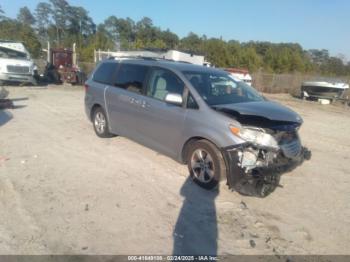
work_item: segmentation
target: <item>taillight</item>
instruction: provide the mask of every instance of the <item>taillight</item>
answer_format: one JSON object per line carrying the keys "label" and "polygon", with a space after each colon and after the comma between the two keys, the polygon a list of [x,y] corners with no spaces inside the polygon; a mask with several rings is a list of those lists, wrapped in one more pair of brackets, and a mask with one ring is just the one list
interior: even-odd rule
{"label": "taillight", "polygon": [[84,86],[85,92],[87,92],[89,87],[85,82]]}

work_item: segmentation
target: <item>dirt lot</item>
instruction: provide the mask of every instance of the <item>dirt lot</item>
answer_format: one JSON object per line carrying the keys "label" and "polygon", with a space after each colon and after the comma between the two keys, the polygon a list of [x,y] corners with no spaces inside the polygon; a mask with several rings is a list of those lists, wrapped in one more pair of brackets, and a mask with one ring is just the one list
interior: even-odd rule
{"label": "dirt lot", "polygon": [[305,121],[301,131],[303,143],[311,149],[313,154],[312,160],[290,173],[284,175],[280,181],[283,186],[265,199],[246,197],[230,191],[222,183],[219,194],[204,191],[189,181],[187,169],[170,159],[122,137],[101,139],[96,136],[84,113],[82,88],[62,87],[50,87],[46,89],[33,89],[26,87],[9,87],[10,98],[19,98],[15,103],[18,107],[12,110],[0,111],[0,254],[171,254],[178,251],[189,253],[252,254],[350,254],[350,138],[350,109],[332,106],[322,106],[312,102],[303,102],[285,95],[275,95],[271,97],[289,106],[301,114]]}

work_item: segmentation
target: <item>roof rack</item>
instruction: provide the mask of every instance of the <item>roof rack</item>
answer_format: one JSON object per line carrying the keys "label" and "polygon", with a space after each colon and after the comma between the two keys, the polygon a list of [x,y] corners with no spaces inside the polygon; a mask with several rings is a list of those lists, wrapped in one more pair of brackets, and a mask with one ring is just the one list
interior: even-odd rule
{"label": "roof rack", "polygon": [[138,59],[149,60],[156,61],[160,60],[176,62],[175,60],[163,58],[161,57],[157,57],[141,56],[112,56],[108,57],[109,60],[116,59]]}
{"label": "roof rack", "polygon": [[151,57],[135,56],[109,56],[108,58],[109,60],[116,59],[143,59],[156,60],[155,58]]}
{"label": "roof rack", "polygon": [[160,57],[156,57],[138,56],[112,56],[108,57],[108,60],[117,59],[140,59],[152,61],[162,61],[175,62],[182,63],[191,64],[190,62],[186,61],[179,61],[171,59],[164,58]]}

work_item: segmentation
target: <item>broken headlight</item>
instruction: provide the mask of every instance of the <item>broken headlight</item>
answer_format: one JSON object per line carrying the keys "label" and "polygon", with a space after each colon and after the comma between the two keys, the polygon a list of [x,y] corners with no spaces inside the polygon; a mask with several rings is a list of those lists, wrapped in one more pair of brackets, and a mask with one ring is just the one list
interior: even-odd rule
{"label": "broken headlight", "polygon": [[277,142],[273,136],[265,132],[263,129],[259,128],[250,127],[238,128],[230,125],[230,129],[233,134],[248,142],[249,142],[258,146],[268,147],[276,149],[280,148],[279,147]]}

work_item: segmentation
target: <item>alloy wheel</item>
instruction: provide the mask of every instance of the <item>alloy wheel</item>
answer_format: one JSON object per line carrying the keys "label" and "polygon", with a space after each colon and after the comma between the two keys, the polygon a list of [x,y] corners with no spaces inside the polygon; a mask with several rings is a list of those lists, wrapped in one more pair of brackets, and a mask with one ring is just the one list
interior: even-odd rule
{"label": "alloy wheel", "polygon": [[191,167],[194,177],[203,183],[209,183],[214,177],[215,172],[214,168],[214,164],[212,156],[205,150],[203,149],[198,149],[193,152],[193,153],[191,157]]}
{"label": "alloy wheel", "polygon": [[96,130],[99,134],[103,134],[105,132],[106,124],[106,120],[104,114],[101,112],[97,112],[95,116],[94,123]]}

